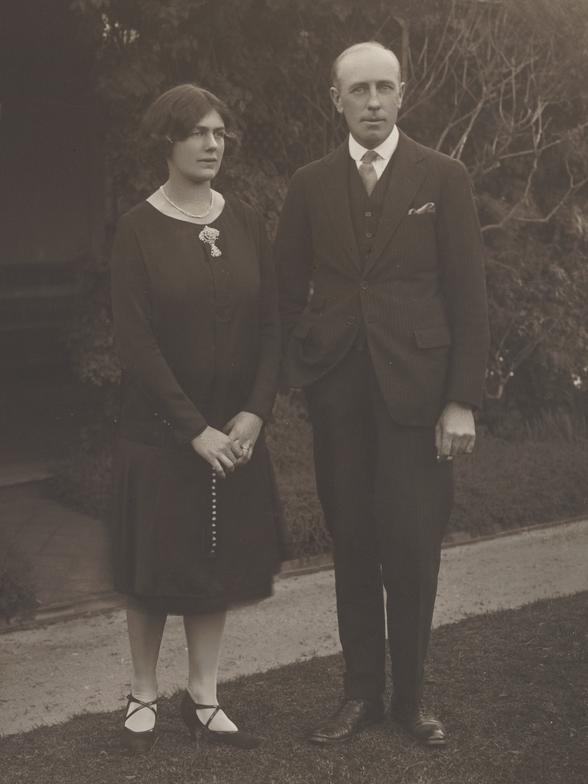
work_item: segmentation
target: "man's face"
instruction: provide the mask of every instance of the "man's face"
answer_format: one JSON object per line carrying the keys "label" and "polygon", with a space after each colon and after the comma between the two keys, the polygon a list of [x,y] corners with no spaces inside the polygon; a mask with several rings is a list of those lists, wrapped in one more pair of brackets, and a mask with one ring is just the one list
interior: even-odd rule
{"label": "man's face", "polygon": [[338,68],[338,78],[335,86],[331,87],[331,97],[338,112],[343,114],[350,132],[359,143],[369,149],[375,148],[386,139],[394,127],[402,100],[404,84],[400,82],[399,68],[396,59],[389,51],[376,48],[365,48],[346,55],[340,62]]}

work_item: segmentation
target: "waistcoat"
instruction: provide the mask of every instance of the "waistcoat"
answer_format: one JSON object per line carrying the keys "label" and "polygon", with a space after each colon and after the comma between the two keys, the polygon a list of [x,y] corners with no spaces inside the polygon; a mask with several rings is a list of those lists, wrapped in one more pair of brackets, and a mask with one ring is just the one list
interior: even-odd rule
{"label": "waistcoat", "polygon": [[367,255],[371,252],[377,231],[384,201],[386,194],[393,162],[394,155],[380,177],[371,195],[368,196],[354,160],[349,158],[348,178],[351,215],[356,238],[363,264]]}

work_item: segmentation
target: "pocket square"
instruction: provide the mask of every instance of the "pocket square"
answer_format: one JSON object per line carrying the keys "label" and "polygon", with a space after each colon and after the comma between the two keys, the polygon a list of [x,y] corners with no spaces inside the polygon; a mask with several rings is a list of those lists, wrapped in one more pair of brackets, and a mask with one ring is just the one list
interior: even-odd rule
{"label": "pocket square", "polygon": [[430,213],[436,213],[436,206],[434,202],[428,202],[417,208],[410,208],[407,215],[420,215]]}

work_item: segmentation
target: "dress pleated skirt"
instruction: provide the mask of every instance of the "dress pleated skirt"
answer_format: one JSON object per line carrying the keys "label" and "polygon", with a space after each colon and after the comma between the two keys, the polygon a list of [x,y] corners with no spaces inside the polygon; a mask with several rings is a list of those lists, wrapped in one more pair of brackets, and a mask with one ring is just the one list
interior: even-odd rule
{"label": "dress pleated skirt", "polygon": [[115,589],[147,611],[182,615],[223,611],[232,605],[259,600],[271,595],[273,577],[278,570],[285,551],[282,520],[270,457],[262,435],[257,442],[251,461],[223,479],[213,481],[211,467],[189,446],[156,446],[120,437],[116,444],[114,472],[114,506],[112,538]]}

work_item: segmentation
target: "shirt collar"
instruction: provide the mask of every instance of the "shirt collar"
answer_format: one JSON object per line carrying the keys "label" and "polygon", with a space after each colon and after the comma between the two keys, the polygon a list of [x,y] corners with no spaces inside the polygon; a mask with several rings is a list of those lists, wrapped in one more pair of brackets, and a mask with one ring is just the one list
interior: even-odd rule
{"label": "shirt collar", "polygon": [[[374,149],[387,163],[397,148],[399,138],[399,132],[397,126],[395,125],[387,138],[378,146]],[[349,153],[352,159],[358,163],[360,162],[362,157],[369,149],[364,147],[349,133]]]}

